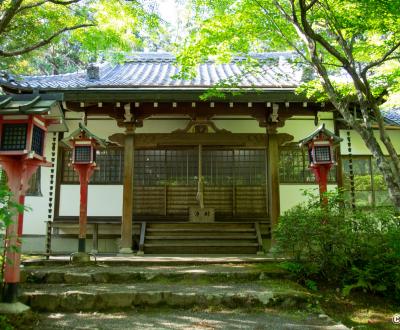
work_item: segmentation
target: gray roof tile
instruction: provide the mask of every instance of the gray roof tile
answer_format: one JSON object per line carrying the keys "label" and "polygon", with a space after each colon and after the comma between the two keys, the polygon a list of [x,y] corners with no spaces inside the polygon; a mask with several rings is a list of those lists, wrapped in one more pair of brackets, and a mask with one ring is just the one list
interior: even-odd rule
{"label": "gray roof tile", "polygon": [[112,65],[108,63],[100,64],[100,80],[89,80],[86,75],[86,71],[66,74],[45,76],[24,76],[12,81],[0,78],[0,85],[24,89],[51,89],[55,90],[97,88],[141,88],[150,87],[154,88],[163,87],[209,88],[228,79],[236,79],[241,76],[238,82],[238,87],[279,88],[285,87],[294,88],[300,84],[302,74],[301,70],[296,70],[288,63],[294,55],[290,53],[275,53],[253,54],[253,57],[263,62],[260,69],[252,72],[247,72],[243,64],[245,58],[235,57],[230,64],[224,64],[208,61],[198,66],[196,76],[191,80],[174,79],[174,75],[178,73],[179,69],[176,65],[174,56],[168,53],[138,53],[127,58],[126,62],[122,64]]}
{"label": "gray roof tile", "polygon": [[400,126],[400,108],[395,108],[391,109],[387,109],[383,111],[383,114],[386,120],[389,124]]}

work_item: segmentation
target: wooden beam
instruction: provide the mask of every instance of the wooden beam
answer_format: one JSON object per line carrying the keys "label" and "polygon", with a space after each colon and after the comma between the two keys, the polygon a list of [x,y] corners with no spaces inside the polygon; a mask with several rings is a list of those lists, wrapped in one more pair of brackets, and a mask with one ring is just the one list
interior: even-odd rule
{"label": "wooden beam", "polygon": [[[210,107],[210,103],[206,102],[158,102],[158,107],[154,108],[154,102],[148,102],[144,103],[134,102],[135,108],[135,118],[142,120],[155,115],[187,115],[193,118],[198,117],[210,118],[213,116],[219,116],[246,115],[251,116],[259,120],[265,119],[266,113],[265,102],[251,102],[251,108],[248,107],[248,103],[218,102],[214,102],[214,107]],[[115,118],[117,116],[123,117],[123,107],[117,107],[115,103],[109,103],[103,102],[102,108],[98,108],[98,103],[85,103],[85,107],[81,108],[79,102],[66,102],[67,108],[72,111],[80,111],[85,110],[88,116],[103,115],[108,115]],[[308,103],[305,109],[302,102],[292,103],[291,101],[289,108],[285,108],[283,103],[271,103],[271,107],[274,104],[281,105],[280,117],[300,116],[304,115],[313,116],[316,111],[321,111],[321,105],[316,103]],[[327,106],[322,110],[329,112],[334,109]],[[234,112],[231,110],[234,106]]]}
{"label": "wooden beam", "polygon": [[[134,145],[135,148],[153,148],[163,146],[196,146],[200,144],[207,146],[221,146],[219,145],[244,147],[265,148],[265,134],[261,133],[180,133],[141,133],[135,134]],[[118,133],[113,135],[109,136],[109,140],[116,143],[121,146],[125,144],[125,134]],[[279,134],[279,136],[288,136],[287,139],[292,136],[285,134]]]}

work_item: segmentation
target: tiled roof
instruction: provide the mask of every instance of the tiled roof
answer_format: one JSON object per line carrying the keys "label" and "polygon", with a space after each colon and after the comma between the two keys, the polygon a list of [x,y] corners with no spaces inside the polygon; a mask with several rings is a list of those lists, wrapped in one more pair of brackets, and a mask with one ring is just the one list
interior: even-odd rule
{"label": "tiled roof", "polygon": [[52,132],[63,132],[68,131],[68,127],[66,125],[63,112],[58,101],[59,101],[59,95],[55,94],[39,95],[34,95],[31,94],[27,95],[14,95],[10,96],[6,95],[0,95],[0,115],[40,115],[46,118],[50,122],[49,131]]}
{"label": "tiled roof", "polygon": [[290,60],[294,55],[290,53],[273,53],[253,54],[253,58],[259,60],[261,64],[259,69],[249,72],[244,67],[244,58],[235,57],[229,64],[216,63],[211,61],[198,65],[196,77],[189,80],[175,79],[174,76],[179,73],[179,69],[175,63],[175,57],[168,53],[138,53],[129,57],[125,63],[114,65],[106,63],[100,65],[99,80],[89,79],[86,70],[74,73],[48,76],[25,76],[15,79],[0,78],[0,85],[24,89],[34,89],[57,90],[94,88],[172,88],[208,88],[235,78],[241,76],[237,86],[247,88],[294,88],[298,86],[302,78],[302,70],[297,70],[290,64]]}
{"label": "tiled roof", "polygon": [[394,109],[390,109],[384,110],[383,114],[386,120],[389,124],[400,126],[400,108],[392,108]]}

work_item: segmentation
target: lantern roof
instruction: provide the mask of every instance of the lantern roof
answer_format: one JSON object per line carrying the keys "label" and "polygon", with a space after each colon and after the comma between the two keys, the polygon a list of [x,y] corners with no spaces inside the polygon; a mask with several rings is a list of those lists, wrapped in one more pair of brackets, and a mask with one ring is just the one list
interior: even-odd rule
{"label": "lantern roof", "polygon": [[107,146],[108,142],[107,140],[103,139],[100,138],[88,130],[88,129],[83,123],[79,123],[79,127],[74,131],[67,137],[62,140],[61,141],[62,144],[68,147],[72,148],[72,141],[75,140],[79,139],[79,136],[84,135],[86,139],[87,138],[94,140],[98,146],[104,148]]}
{"label": "lantern roof", "polygon": [[325,126],[324,122],[322,125],[318,127],[315,131],[308,136],[303,139],[299,141],[299,146],[302,147],[304,146],[311,141],[316,139],[322,135],[323,135],[333,142],[333,144],[337,144],[341,142],[343,139],[336,135],[325,127]]}
{"label": "lantern roof", "polygon": [[64,132],[68,131],[63,112],[58,101],[60,100],[60,94],[52,94],[40,95],[30,94],[28,95],[0,95],[0,115],[8,116],[9,115],[39,115],[44,117],[49,122],[48,131],[51,132]]}

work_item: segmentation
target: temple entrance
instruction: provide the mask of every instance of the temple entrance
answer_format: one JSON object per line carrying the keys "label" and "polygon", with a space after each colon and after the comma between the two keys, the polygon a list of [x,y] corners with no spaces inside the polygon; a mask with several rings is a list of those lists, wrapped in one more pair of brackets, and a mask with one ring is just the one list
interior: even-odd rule
{"label": "temple entrance", "polygon": [[[265,149],[248,149],[213,147],[203,147],[201,156],[202,172],[204,180],[204,206],[215,209],[216,220],[231,220],[243,218],[266,218],[268,201],[266,195],[266,154]],[[140,217],[147,217],[176,220],[187,220],[189,207],[199,206],[196,199],[199,168],[199,152],[197,147],[185,147],[185,148],[151,149],[135,150],[134,179],[134,214]]]}

